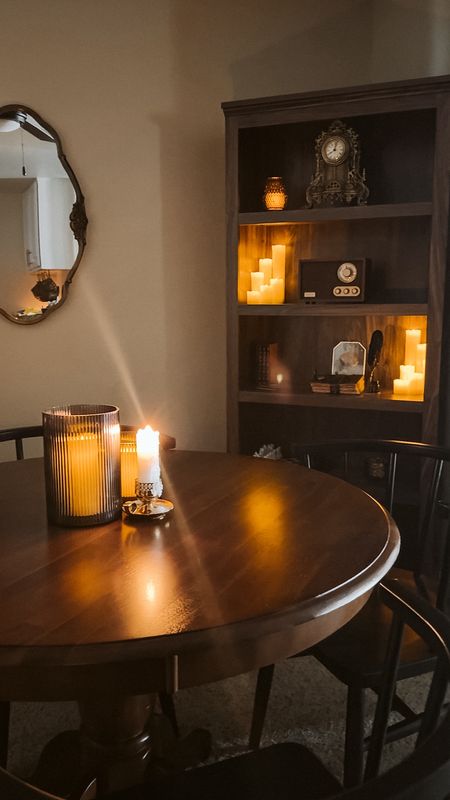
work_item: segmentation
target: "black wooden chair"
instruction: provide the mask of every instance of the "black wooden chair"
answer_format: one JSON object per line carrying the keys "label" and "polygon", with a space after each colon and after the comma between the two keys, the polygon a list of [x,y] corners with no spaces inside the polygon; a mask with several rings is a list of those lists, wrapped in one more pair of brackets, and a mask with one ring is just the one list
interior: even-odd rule
{"label": "black wooden chair", "polygon": [[[318,800],[323,797],[338,800],[447,800],[450,793],[450,713],[442,715],[442,704],[450,676],[450,620],[422,598],[396,581],[388,581],[379,587],[379,600],[385,608],[390,620],[388,641],[365,771],[365,783],[355,788],[343,791],[337,780],[305,746],[294,743],[276,745],[185,772],[110,794],[110,800],[227,800]],[[412,628],[435,656],[435,669],[414,751],[399,764],[378,776],[389,717],[392,707],[402,639],[407,628]],[[56,800],[52,796],[27,785],[0,769],[0,795],[11,800]]]}
{"label": "black wooden chair", "polygon": [[[391,574],[428,598],[439,608],[443,609],[448,591],[450,567],[450,538],[447,534],[448,524],[444,518],[448,506],[442,500],[444,490],[450,495],[450,482],[442,480],[450,459],[450,450],[425,444],[394,441],[345,440],[293,447],[293,457],[308,467],[330,472],[361,486],[386,506],[398,524],[402,538],[399,560]],[[364,715],[365,689],[378,687],[388,627],[385,611],[375,591],[363,610],[342,629],[313,649],[312,653],[347,687],[346,739],[344,769],[344,786],[358,785],[362,777],[363,755],[368,740],[364,738]],[[274,671],[274,664],[259,670],[250,735],[250,747],[259,747]],[[406,637],[402,648],[399,680],[430,671],[434,663],[428,651],[416,636]],[[396,693],[394,705],[404,720],[389,728],[388,740],[399,739],[417,729],[420,719]],[[433,547],[435,567],[434,581],[425,576]]]}
{"label": "black wooden chair", "polygon": [[[0,443],[5,442],[14,442],[15,446],[16,460],[24,460],[24,440],[40,438],[44,435],[42,426],[23,426],[9,429],[0,430]],[[10,703],[5,701],[0,701],[0,766],[6,766],[7,761],[10,714]],[[178,727],[172,696],[162,691],[159,695],[159,699],[162,711],[170,720],[176,734],[178,735]],[[160,447],[165,450],[175,449],[176,445],[176,441],[174,437],[166,434],[160,434]],[[121,425],[122,430],[132,431],[138,429],[134,426]]]}

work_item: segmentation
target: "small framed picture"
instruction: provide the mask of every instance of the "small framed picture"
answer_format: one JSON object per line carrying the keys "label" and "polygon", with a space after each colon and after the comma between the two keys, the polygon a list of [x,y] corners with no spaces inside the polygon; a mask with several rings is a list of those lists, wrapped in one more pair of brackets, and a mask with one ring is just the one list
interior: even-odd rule
{"label": "small framed picture", "polygon": [[332,361],[332,374],[339,375],[364,375],[366,363],[366,348],[360,342],[350,341],[341,341],[333,348]]}

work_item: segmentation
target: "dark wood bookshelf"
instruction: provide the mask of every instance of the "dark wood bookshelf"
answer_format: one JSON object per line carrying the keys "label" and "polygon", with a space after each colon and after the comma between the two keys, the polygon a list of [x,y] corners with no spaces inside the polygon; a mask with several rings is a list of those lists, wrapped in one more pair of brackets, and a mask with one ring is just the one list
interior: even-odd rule
{"label": "dark wood bookshelf", "polygon": [[[450,75],[423,79],[224,103],[227,157],[226,191],[227,195],[228,446],[231,451],[251,452],[269,441],[281,446],[286,456],[292,441],[360,436],[398,438],[445,444],[450,431],[449,332],[449,271]],[[357,131],[361,145],[361,168],[365,168],[369,195],[366,205],[306,208],[306,191],[314,170],[315,139],[337,118]],[[340,341],[359,341],[368,349],[373,331],[381,330],[385,338],[379,374],[382,393],[344,396],[313,394],[308,387],[313,375],[330,373],[332,348]],[[309,303],[300,302],[299,276],[302,261],[366,259],[367,277],[364,303]],[[286,244],[286,303],[278,305],[247,305],[245,301],[251,271],[257,270],[258,258],[269,258],[273,244]],[[404,358],[405,329],[420,328],[427,350],[424,399],[393,397],[392,388]],[[260,345],[276,343],[286,391],[259,390],[255,355]],[[288,197],[284,211],[265,211],[263,200],[264,183],[270,175],[282,176]]]}
{"label": "dark wood bookshelf", "polygon": [[367,303],[342,304],[332,303],[327,304],[285,303],[278,305],[258,305],[238,304],[238,315],[243,316],[280,316],[323,317],[396,316],[426,316],[428,312],[428,307],[427,303],[403,304],[387,303],[383,304]]}
{"label": "dark wood bookshelf", "polygon": [[348,395],[338,395],[315,393],[288,393],[277,390],[271,390],[244,390],[239,392],[239,402],[244,403],[267,404],[315,407],[319,408],[354,409],[360,411],[388,411],[396,413],[422,413],[423,401],[414,396],[397,398],[391,393]]}
{"label": "dark wood bookshelf", "polygon": [[413,203],[405,203],[325,208],[306,209],[275,211],[263,211],[239,213],[238,220],[240,225],[267,225],[287,223],[299,223],[341,220],[376,219],[406,217],[432,216],[432,202],[415,202]]}

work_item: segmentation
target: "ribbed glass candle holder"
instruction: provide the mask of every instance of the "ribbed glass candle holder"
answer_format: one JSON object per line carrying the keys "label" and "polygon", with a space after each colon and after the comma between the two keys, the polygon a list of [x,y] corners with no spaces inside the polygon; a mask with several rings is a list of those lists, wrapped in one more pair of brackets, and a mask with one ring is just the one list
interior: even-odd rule
{"label": "ribbed glass candle holder", "polygon": [[106,405],[69,405],[48,409],[43,413],[44,453],[48,521],[65,526],[88,526],[110,522],[121,515],[120,456],[120,436],[119,411],[117,407]]}

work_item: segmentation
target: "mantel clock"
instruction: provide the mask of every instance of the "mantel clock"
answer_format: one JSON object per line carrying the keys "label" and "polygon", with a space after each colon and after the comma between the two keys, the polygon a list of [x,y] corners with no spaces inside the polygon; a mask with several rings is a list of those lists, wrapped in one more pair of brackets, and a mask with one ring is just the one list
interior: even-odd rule
{"label": "mantel clock", "polygon": [[315,147],[315,160],[316,168],[315,173],[306,191],[307,208],[346,205],[354,203],[358,205],[366,204],[369,192],[365,179],[365,170],[360,171],[360,148],[358,135],[352,128],[346,127],[342,121],[336,120],[330,126],[317,137]]}

